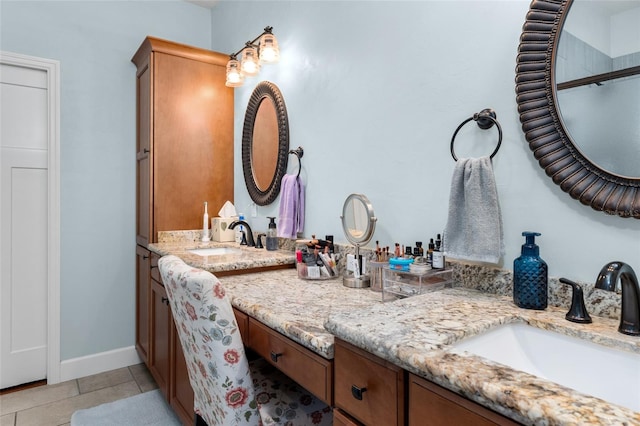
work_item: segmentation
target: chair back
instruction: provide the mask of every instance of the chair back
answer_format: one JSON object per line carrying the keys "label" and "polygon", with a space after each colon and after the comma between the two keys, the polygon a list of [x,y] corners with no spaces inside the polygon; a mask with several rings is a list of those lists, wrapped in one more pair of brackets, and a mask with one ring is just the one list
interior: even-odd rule
{"label": "chair back", "polygon": [[194,409],[210,426],[219,425],[258,425],[260,417],[257,407],[254,388],[248,362],[241,337],[231,304],[220,281],[209,272],[189,266],[176,256],[163,256],[158,265],[170,304],[187,365],[190,383],[194,391]]}

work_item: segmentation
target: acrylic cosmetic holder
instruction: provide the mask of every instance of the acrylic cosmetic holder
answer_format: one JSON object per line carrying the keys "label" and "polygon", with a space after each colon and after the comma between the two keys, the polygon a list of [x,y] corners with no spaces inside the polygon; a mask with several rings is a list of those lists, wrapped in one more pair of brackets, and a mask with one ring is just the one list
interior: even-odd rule
{"label": "acrylic cosmetic holder", "polygon": [[431,269],[421,272],[417,272],[395,269],[387,265],[382,267],[382,298],[383,302],[404,298],[442,289],[447,287],[451,287],[453,283],[453,273],[451,269]]}

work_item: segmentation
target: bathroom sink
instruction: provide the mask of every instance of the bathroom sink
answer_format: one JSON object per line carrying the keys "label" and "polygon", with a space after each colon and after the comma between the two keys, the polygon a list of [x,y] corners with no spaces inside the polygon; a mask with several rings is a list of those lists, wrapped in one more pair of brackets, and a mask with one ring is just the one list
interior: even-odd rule
{"label": "bathroom sink", "polygon": [[230,247],[212,247],[214,248],[210,248],[192,249],[187,252],[194,254],[201,256],[213,256],[224,255],[239,254],[243,251],[241,249]]}
{"label": "bathroom sink", "polygon": [[633,353],[599,345],[588,341],[520,323],[503,325],[481,334],[464,339],[452,345],[452,351],[461,355],[465,351],[576,390],[640,412],[640,354]]}

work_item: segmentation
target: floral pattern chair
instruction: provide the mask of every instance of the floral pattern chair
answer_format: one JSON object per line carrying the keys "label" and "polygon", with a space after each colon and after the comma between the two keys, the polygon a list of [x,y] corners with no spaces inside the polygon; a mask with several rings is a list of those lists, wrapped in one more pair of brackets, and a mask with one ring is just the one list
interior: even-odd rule
{"label": "floral pattern chair", "polygon": [[230,301],[220,281],[209,272],[189,266],[176,256],[163,256],[159,262],[159,268],[167,293],[187,364],[190,383],[194,391],[194,409],[197,422],[203,420],[209,425],[332,425],[332,409],[262,359],[248,361]]}

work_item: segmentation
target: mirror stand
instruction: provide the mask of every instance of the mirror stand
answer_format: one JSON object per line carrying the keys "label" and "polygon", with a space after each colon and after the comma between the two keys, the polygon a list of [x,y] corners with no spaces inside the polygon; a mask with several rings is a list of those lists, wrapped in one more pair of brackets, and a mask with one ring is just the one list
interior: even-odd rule
{"label": "mirror stand", "polygon": [[[354,271],[349,271],[345,269],[343,280],[343,285],[350,288],[365,288],[370,287],[370,278],[369,274],[365,273],[359,273],[356,275]],[[357,268],[362,269],[362,259],[359,252],[360,245],[355,243],[355,251],[354,258],[358,260]]]}

